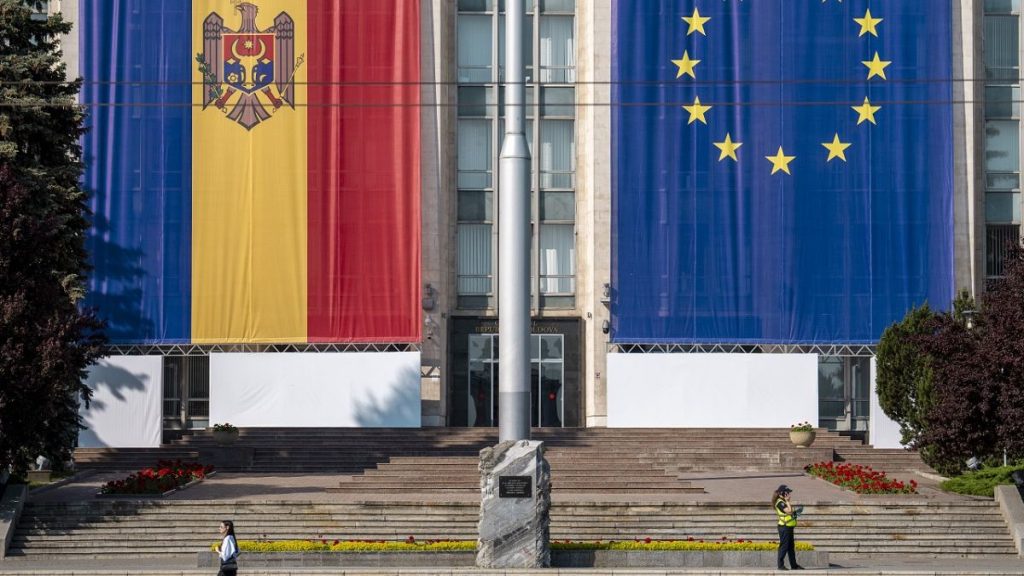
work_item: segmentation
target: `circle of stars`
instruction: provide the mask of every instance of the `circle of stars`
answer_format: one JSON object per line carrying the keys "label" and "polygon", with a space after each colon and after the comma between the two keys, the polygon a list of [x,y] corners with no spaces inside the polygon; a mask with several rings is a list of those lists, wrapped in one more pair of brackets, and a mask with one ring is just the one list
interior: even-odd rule
{"label": "circle of stars", "polygon": [[[691,15],[680,18],[688,25],[686,37],[697,34],[707,37],[708,33],[705,27],[713,18],[700,14],[699,7],[695,6]],[[836,159],[846,162],[846,150],[853,145],[849,142],[843,142],[837,130],[830,141],[820,143],[828,152],[825,161],[829,163]],[[697,80],[697,67],[702,60],[691,58],[688,50],[684,50],[680,58],[670,60],[677,67],[676,79],[688,76],[692,79]],[[731,160],[735,163],[739,161],[737,152],[744,143],[732,140],[731,132],[726,132],[724,139],[713,144],[720,152],[718,161]],[[862,17],[852,19],[860,27],[858,37],[868,35],[879,38],[878,29],[884,18],[876,17],[868,7]],[[888,60],[882,60],[877,49],[872,59],[860,62],[867,70],[867,81],[877,78],[883,81],[888,80],[885,70],[892,62]],[[690,115],[686,124],[691,125],[697,122],[708,125],[707,114],[714,106],[701,103],[699,96],[695,96],[692,104],[681,106]],[[771,175],[782,172],[791,176],[790,165],[797,157],[785,155],[784,148],[780,145],[776,153],[764,157],[772,164]],[[867,122],[873,125],[877,125],[875,114],[881,110],[881,106],[872,104],[866,95],[862,104],[850,107],[857,113],[857,126]]]}

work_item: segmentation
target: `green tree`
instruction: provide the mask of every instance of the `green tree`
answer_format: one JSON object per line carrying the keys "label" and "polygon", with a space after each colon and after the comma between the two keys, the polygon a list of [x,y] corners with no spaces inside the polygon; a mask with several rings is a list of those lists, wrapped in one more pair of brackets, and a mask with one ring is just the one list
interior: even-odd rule
{"label": "green tree", "polygon": [[35,0],[0,0],[0,470],[10,467],[17,476],[39,453],[64,460],[72,449],[80,426],[79,401],[88,402],[90,391],[83,381],[87,367],[100,356],[105,342],[101,324],[91,312],[80,308],[87,268],[84,239],[88,224],[84,193],[80,186],[82,167],[79,139],[83,131],[83,112],[76,102],[80,82],[65,82],[65,68],[60,60],[59,39],[71,29],[59,16],[41,17],[42,3]]}
{"label": "green tree", "polygon": [[1007,247],[1004,263],[1004,276],[990,283],[984,299],[984,312],[981,324],[982,348],[986,361],[987,381],[996,385],[998,422],[997,429],[998,436],[997,457],[1004,450],[1013,459],[1024,457],[1024,250],[1018,243]]}
{"label": "green tree", "polygon": [[876,387],[880,406],[887,416],[900,425],[902,444],[916,446],[927,424],[927,413],[933,403],[933,392],[931,358],[922,351],[921,339],[929,334],[936,315],[926,303],[909,311],[902,320],[888,327],[883,333],[878,345],[876,360],[877,364]]}

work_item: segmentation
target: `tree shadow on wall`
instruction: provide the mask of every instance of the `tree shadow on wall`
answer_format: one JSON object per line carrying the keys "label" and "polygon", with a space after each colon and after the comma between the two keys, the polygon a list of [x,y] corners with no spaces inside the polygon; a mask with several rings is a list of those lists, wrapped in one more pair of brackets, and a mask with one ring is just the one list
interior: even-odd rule
{"label": "tree shadow on wall", "polygon": [[[98,392],[104,387],[109,388],[109,396],[120,402],[127,402],[127,391],[141,391],[145,389],[149,378],[148,374],[135,374],[123,368],[112,365],[102,360],[91,368],[86,382],[94,391]],[[79,431],[79,445],[86,447],[104,447],[108,445],[90,428],[86,428]],[[107,403],[100,400],[92,400],[89,404],[89,408],[83,412],[83,425],[89,425],[89,415],[102,413],[108,409]]]}
{"label": "tree shadow on wall", "polygon": [[107,322],[106,333],[112,343],[138,341],[140,336],[153,337],[155,329],[154,321],[145,315],[143,303],[146,272],[140,265],[146,255],[142,250],[122,246],[107,239],[112,236],[110,221],[102,215],[94,213],[87,243],[92,271],[89,278],[86,305],[97,309],[97,315]]}
{"label": "tree shadow on wall", "polygon": [[398,382],[392,382],[388,388],[392,391],[382,399],[368,394],[362,398],[353,398],[356,411],[356,421],[360,427],[419,427],[421,418],[420,395],[420,375],[418,369],[404,368],[395,378]]}

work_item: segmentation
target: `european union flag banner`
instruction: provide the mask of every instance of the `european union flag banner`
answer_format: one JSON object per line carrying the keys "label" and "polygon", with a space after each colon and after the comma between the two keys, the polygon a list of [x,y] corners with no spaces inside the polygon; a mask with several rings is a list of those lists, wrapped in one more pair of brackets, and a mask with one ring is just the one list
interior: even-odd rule
{"label": "european union flag banner", "polygon": [[886,326],[923,301],[945,308],[953,297],[952,3],[947,1],[785,0],[616,0],[613,9],[613,337],[615,342],[714,343],[875,343]]}

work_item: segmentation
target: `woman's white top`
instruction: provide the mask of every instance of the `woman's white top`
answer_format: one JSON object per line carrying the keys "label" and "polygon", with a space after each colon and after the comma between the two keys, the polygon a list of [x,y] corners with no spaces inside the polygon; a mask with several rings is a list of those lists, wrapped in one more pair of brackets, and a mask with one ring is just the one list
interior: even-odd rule
{"label": "woman's white top", "polygon": [[238,548],[234,536],[230,535],[224,536],[224,538],[220,547],[219,556],[221,561],[226,561],[238,555]]}

